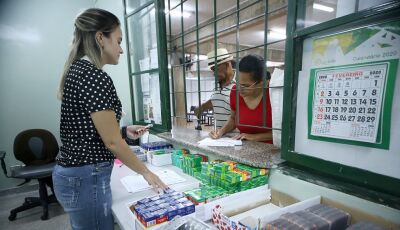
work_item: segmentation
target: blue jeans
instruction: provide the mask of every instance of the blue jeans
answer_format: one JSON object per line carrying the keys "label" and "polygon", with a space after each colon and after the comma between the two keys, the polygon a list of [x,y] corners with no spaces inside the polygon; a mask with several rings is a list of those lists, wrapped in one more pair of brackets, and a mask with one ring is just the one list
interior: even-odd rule
{"label": "blue jeans", "polygon": [[87,165],[79,167],[64,167],[56,165],[53,172],[53,181],[56,198],[64,209],[69,215],[72,229],[86,229],[90,230],[99,229],[114,229],[114,222],[111,209],[112,201],[112,196],[110,186],[110,178],[113,166],[113,162],[103,162],[97,164]]}

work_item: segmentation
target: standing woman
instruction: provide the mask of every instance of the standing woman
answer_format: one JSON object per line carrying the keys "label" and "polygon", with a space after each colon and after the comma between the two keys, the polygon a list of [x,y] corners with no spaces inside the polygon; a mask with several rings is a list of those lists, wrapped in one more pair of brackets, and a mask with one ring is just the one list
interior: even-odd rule
{"label": "standing woman", "polygon": [[[118,65],[118,60],[123,51],[120,45],[122,40],[122,34],[118,18],[108,11],[94,8],[85,11],[76,18],[74,37],[71,51],[65,65],[58,96],[62,100],[60,128],[61,145],[60,152],[56,159],[57,164],[53,172],[54,189],[57,198],[64,209],[69,215],[72,229],[113,229],[114,223],[111,210],[112,200],[110,185],[110,178],[115,157],[119,159],[127,166],[140,174],[156,189],[165,189],[166,185],[141,162],[132,152],[120,134],[119,123],[121,116],[122,107],[111,78],[102,68],[106,64]],[[128,126],[127,131],[128,138],[138,139],[147,130],[142,126]]]}

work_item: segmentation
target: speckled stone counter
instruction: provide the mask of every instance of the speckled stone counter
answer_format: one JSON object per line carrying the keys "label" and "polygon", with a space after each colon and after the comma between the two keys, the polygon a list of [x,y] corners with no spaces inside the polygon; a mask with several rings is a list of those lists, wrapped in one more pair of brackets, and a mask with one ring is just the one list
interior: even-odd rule
{"label": "speckled stone counter", "polygon": [[174,127],[170,132],[161,133],[156,136],[158,136],[173,144],[184,146],[191,150],[206,154],[212,154],[241,163],[256,167],[270,168],[282,162],[280,150],[272,145],[258,142],[248,141],[243,141],[243,146],[227,147],[215,147],[199,146],[197,142],[209,136],[207,132],[178,127]]}

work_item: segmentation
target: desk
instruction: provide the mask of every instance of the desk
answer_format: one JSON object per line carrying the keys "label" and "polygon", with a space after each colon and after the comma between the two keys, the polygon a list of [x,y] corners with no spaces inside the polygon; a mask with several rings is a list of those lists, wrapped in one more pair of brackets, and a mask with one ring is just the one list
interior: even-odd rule
{"label": "desk", "polygon": [[[152,190],[147,190],[135,193],[128,193],[126,189],[121,182],[120,179],[126,176],[137,174],[124,165],[121,167],[114,165],[111,177],[111,181],[112,201],[113,201],[112,208],[113,215],[115,220],[119,225],[122,230],[135,230],[135,225],[134,220],[127,207],[127,204],[132,203],[138,200],[147,197],[151,197],[157,194]],[[183,173],[181,169],[171,165],[160,167],[151,166],[147,165],[151,171],[164,169],[168,169],[177,173],[181,176],[187,180],[182,183],[180,183],[170,186],[174,190],[182,192],[190,189],[199,187],[199,181],[192,177],[188,175]]]}

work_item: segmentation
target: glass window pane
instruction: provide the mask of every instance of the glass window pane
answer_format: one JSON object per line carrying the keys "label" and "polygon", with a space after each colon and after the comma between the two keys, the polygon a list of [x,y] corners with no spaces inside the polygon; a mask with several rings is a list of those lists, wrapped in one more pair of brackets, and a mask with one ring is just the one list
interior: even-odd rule
{"label": "glass window pane", "polygon": [[268,1],[268,11],[269,13],[280,9],[286,7],[287,7],[288,4],[288,0],[274,0],[272,1]]}
{"label": "glass window pane", "polygon": [[298,19],[298,25],[301,25],[303,27],[307,27],[311,26],[330,20],[353,13],[375,6],[379,5],[386,2],[388,2],[391,0],[361,0],[363,1],[355,0],[307,0],[306,4],[305,15],[305,19]]}
{"label": "glass window pane", "polygon": [[136,10],[142,6],[146,3],[152,0],[126,0],[126,14],[130,14],[132,12]]}
{"label": "glass window pane", "polygon": [[[196,26],[196,4],[195,0],[187,0],[187,1],[183,3],[183,15],[180,7],[178,7],[179,11],[179,15],[180,19],[182,16],[184,23],[184,31],[188,31],[190,29],[194,29],[192,28]],[[198,5],[202,4],[200,0]]]}
{"label": "glass window pane", "polygon": [[199,0],[199,7],[198,5],[199,13],[199,24],[201,24],[205,22],[207,22],[213,19],[214,3],[214,1],[212,0]]}
{"label": "glass window pane", "polygon": [[158,68],[157,38],[156,33],[155,15],[155,11],[154,4],[153,4],[133,15],[128,18],[128,30],[130,53],[132,72],[138,72]]}
{"label": "glass window pane", "polygon": [[135,110],[136,121],[149,123],[151,122],[155,122],[155,124],[162,124],[161,109],[160,91],[159,76],[157,71],[152,73],[148,73],[139,75],[133,75],[133,87]]}
{"label": "glass window pane", "polygon": [[[236,9],[236,4],[237,4],[236,0],[217,0],[217,5],[216,3],[217,9],[217,15],[220,15],[224,13],[233,9]],[[211,12],[213,12],[212,10]]]}
{"label": "glass window pane", "polygon": [[279,42],[278,42],[267,45],[267,63],[266,61],[267,66],[267,70],[272,74],[275,67],[281,67],[284,65],[285,53],[285,41],[281,41]]}
{"label": "glass window pane", "polygon": [[185,82],[183,76],[183,67],[179,66],[180,67],[172,67],[173,75],[173,80],[171,77],[171,87],[174,86],[174,91],[172,96],[171,94],[171,100],[175,101],[170,104],[175,103],[175,115],[177,119],[175,119],[175,125],[184,126],[186,126],[185,105]]}

